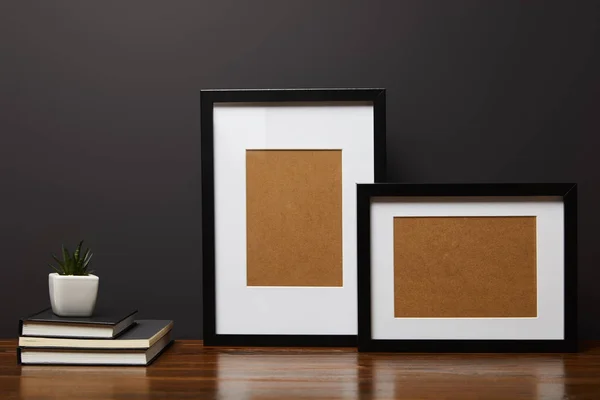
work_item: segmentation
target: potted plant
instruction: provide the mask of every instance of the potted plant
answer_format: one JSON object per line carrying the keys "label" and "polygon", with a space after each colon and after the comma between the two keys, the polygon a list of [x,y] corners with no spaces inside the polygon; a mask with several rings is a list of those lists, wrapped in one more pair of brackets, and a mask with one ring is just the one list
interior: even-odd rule
{"label": "potted plant", "polygon": [[92,256],[89,248],[84,252],[80,251],[84,241],[80,241],[72,256],[63,244],[62,249],[62,254],[63,258],[61,261],[54,253],[52,256],[59,266],[49,265],[57,272],[49,273],[49,291],[52,309],[54,313],[59,316],[80,317],[88,317],[92,315],[95,307],[97,296],[99,281],[99,277],[92,274],[93,271],[88,270]]}

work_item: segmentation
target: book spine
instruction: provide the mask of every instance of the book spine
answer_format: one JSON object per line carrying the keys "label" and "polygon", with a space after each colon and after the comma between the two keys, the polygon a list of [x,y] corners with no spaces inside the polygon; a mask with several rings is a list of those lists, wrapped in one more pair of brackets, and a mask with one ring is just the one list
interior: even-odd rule
{"label": "book spine", "polygon": [[175,340],[172,340],[162,349],[151,359],[147,361],[146,366],[148,366],[150,365],[156,360],[165,352],[175,343]]}

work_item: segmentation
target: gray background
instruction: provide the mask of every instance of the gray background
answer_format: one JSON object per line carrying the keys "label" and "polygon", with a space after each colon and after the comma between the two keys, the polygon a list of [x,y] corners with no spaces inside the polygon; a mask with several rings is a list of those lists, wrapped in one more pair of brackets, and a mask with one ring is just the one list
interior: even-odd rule
{"label": "gray background", "polygon": [[0,239],[2,259],[0,337],[16,337],[18,318],[46,306],[49,253],[84,238],[95,252],[94,268],[101,277],[101,301],[138,307],[143,317],[174,318],[178,338],[202,338],[199,90],[203,88],[379,87],[388,89],[388,168],[390,180],[408,182],[527,182],[573,181],[580,184],[579,271],[580,328],[583,339],[600,339],[599,294],[600,162],[598,152],[600,129],[600,2],[564,2],[396,1],[273,0],[36,2],[14,0],[0,4],[0,172],[2,181]]}

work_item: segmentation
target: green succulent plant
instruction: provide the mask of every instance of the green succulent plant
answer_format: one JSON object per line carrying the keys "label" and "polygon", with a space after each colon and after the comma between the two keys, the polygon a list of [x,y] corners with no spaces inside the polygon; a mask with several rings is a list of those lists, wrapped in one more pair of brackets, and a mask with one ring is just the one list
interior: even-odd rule
{"label": "green succulent plant", "polygon": [[91,274],[94,270],[88,270],[89,264],[93,254],[91,253],[89,248],[82,253],[81,249],[83,242],[82,240],[76,248],[72,255],[68,251],[63,244],[62,251],[63,260],[60,260],[53,252],[52,257],[58,264],[58,268],[52,264],[48,265],[60,275],[68,275],[83,276]]}

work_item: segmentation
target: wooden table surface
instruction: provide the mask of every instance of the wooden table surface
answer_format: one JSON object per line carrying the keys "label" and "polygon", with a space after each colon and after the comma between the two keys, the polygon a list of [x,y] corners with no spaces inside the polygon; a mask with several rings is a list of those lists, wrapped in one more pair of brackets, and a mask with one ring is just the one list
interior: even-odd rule
{"label": "wooden table surface", "polygon": [[201,341],[178,341],[150,367],[90,367],[18,366],[16,359],[16,341],[0,341],[0,399],[234,399],[238,400],[315,399],[600,399],[600,342],[585,343],[583,352],[578,354],[360,354],[353,349],[204,348]]}

